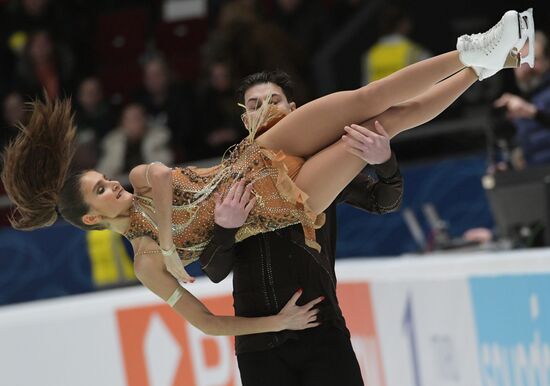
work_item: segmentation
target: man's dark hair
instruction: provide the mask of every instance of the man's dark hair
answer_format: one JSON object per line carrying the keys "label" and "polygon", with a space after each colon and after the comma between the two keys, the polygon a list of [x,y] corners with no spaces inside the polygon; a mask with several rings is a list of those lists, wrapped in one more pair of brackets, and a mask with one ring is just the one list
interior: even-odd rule
{"label": "man's dark hair", "polygon": [[292,102],[294,97],[294,86],[289,75],[285,72],[280,70],[274,70],[272,71],[265,71],[256,73],[249,75],[242,79],[236,92],[237,99],[240,103],[244,103],[244,93],[250,88],[258,84],[271,83],[278,85],[282,90],[286,97],[288,102]]}

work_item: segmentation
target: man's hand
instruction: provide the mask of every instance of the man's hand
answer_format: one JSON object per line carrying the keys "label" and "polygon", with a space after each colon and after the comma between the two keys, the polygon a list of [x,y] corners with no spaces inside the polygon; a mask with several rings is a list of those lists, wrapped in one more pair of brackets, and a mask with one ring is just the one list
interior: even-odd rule
{"label": "man's hand", "polygon": [[503,107],[507,109],[506,115],[508,119],[524,118],[529,119],[534,119],[537,112],[536,106],[530,103],[519,96],[508,93],[504,93],[501,97],[496,100],[493,105],[497,108],[501,108]]}
{"label": "man's hand", "polygon": [[224,228],[240,228],[245,222],[256,201],[255,197],[250,198],[252,190],[252,182],[245,186],[245,181],[241,179],[240,181],[235,181],[223,199],[219,193],[215,194],[216,202],[214,213],[215,217],[215,223]]}
{"label": "man's hand", "polygon": [[341,137],[344,142],[348,151],[372,165],[381,164],[389,160],[391,156],[390,137],[381,124],[377,121],[375,121],[374,126],[376,132],[370,130],[364,127],[354,124],[345,127],[347,134]]}

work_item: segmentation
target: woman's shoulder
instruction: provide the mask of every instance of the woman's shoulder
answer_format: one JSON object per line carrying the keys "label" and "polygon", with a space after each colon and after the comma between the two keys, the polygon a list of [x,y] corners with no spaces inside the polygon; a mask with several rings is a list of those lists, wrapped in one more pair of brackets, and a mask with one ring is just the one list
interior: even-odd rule
{"label": "woman's shoulder", "polygon": [[140,251],[149,250],[151,249],[160,251],[159,247],[155,240],[148,236],[140,236],[130,240],[130,242],[134,250],[134,254]]}
{"label": "woman's shoulder", "polygon": [[144,256],[162,255],[161,251],[159,246],[154,240],[147,236],[142,236],[134,239],[130,240],[134,254],[134,262],[136,262]]}

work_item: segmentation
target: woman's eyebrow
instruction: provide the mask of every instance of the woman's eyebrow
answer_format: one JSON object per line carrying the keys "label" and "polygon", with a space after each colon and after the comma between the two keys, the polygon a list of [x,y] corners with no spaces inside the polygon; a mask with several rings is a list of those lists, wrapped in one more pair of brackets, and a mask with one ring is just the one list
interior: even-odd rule
{"label": "woman's eyebrow", "polygon": [[[92,192],[95,192],[98,186],[102,181],[103,180],[98,180],[94,185],[93,190],[92,188]],[[103,175],[103,177],[106,181],[107,179],[106,175]]]}

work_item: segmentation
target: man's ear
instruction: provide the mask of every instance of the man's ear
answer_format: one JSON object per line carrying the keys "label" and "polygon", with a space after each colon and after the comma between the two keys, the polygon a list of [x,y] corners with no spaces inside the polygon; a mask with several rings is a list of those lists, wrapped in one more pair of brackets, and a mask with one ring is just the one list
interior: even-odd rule
{"label": "man's ear", "polygon": [[296,109],[296,104],[295,102],[291,102],[290,104],[289,102],[290,110],[293,111]]}
{"label": "man's ear", "polygon": [[97,224],[102,220],[102,216],[98,215],[84,214],[86,215],[82,216],[82,222],[86,225],[93,225]]}

